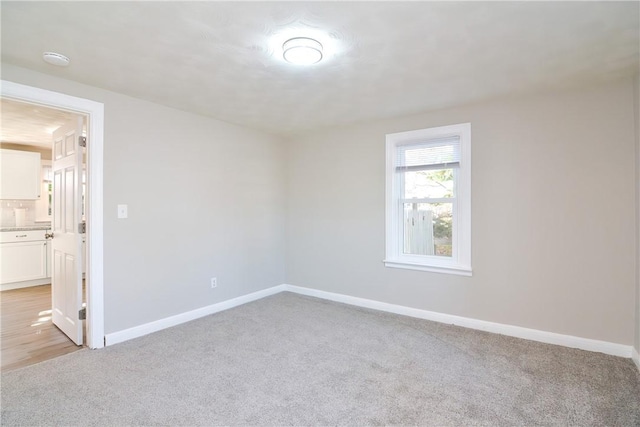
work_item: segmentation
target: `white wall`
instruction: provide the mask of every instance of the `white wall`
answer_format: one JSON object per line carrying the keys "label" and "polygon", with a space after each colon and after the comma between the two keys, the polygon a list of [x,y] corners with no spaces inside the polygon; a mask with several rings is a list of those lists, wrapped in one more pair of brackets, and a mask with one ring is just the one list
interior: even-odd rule
{"label": "white wall", "polygon": [[[283,283],[284,279],[284,145],[279,139],[233,125],[92,87],[3,64],[2,79],[99,101],[105,104],[104,169],[104,209],[105,333],[111,333]],[[117,220],[116,204],[129,204],[129,219]],[[218,288],[210,289],[211,276],[218,276]]]}
{"label": "white wall", "polygon": [[[287,283],[427,310],[629,345],[634,342],[635,276],[635,167],[632,80],[571,92],[500,101],[303,135],[288,142]],[[473,278],[383,267],[384,254],[385,134],[464,122],[472,123],[472,236]]]}

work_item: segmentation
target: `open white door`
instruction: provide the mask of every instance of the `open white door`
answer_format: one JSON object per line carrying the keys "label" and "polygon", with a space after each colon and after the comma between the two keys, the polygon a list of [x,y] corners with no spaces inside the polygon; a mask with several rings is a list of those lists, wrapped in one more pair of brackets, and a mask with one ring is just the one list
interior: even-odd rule
{"label": "open white door", "polygon": [[82,234],[80,229],[82,201],[82,162],[83,152],[78,140],[82,133],[82,116],[77,118],[53,132],[53,150],[52,169],[53,173],[52,258],[52,321],[56,326],[78,345],[83,345],[82,320],[79,319],[79,313],[82,308]]}

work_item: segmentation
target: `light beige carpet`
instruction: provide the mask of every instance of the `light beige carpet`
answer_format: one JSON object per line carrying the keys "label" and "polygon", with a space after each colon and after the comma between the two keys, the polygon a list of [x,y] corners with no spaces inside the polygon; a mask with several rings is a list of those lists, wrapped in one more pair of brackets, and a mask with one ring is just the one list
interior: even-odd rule
{"label": "light beige carpet", "polygon": [[507,337],[343,305],[287,293],[277,295],[125,343],[95,351],[85,350],[2,375],[2,425],[447,425],[516,425],[629,426],[640,425],[640,375],[631,360]]}

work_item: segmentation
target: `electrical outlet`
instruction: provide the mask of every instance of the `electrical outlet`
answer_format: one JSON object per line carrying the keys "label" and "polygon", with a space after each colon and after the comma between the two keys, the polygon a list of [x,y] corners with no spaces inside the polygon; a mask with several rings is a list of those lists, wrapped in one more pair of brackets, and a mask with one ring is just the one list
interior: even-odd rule
{"label": "electrical outlet", "polygon": [[213,277],[215,278],[211,278],[211,288],[216,288],[217,286],[217,278]]}
{"label": "electrical outlet", "polygon": [[128,205],[124,204],[121,204],[117,206],[117,217],[120,219],[124,219],[128,218]]}

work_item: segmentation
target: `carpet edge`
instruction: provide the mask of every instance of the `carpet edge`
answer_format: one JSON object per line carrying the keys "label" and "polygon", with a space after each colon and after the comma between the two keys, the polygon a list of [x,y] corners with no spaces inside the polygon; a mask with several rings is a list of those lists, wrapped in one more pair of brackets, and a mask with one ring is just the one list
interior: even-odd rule
{"label": "carpet edge", "polygon": [[130,328],[111,333],[105,335],[105,346],[109,346],[136,338],[171,327],[222,311],[226,310],[251,302],[279,293],[285,290],[284,285],[278,285],[273,287],[268,288],[221,302],[150,322]]}
{"label": "carpet edge", "polygon": [[226,310],[282,292],[289,292],[371,309],[447,324],[540,342],[627,358],[631,358],[640,371],[640,363],[637,352],[631,345],[627,345],[522,327],[486,321],[392,304],[341,294],[287,284],[281,284],[275,286],[190,311],[105,335],[105,346],[112,345],[142,336],[222,311]]}
{"label": "carpet edge", "polygon": [[285,290],[291,292],[361,307],[382,311],[448,324],[534,341],[562,346],[627,358],[632,358],[632,346],[551,332],[511,325],[486,321],[397,305],[314,289],[285,284]]}

